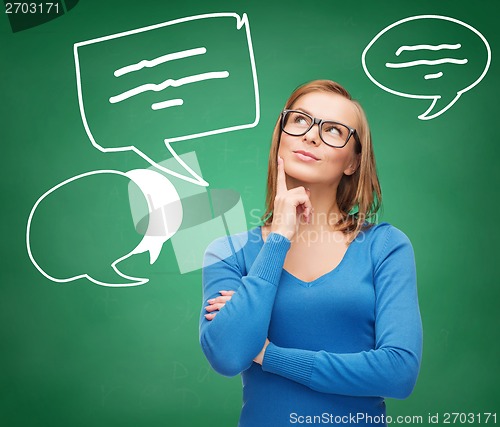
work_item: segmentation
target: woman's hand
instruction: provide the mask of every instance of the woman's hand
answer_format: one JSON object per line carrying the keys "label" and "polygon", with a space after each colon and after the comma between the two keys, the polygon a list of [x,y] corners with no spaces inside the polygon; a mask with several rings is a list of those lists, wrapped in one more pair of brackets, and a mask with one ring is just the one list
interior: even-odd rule
{"label": "woman's hand", "polygon": [[204,315],[207,320],[212,320],[216,316],[218,311],[226,304],[226,302],[230,300],[235,291],[227,291],[223,290],[218,292],[222,295],[221,296],[208,300],[209,305],[204,308],[210,313]]}
{"label": "woman's hand", "polygon": [[270,232],[278,233],[286,237],[290,240],[295,236],[299,222],[299,218],[302,214],[308,223],[311,217],[312,207],[309,190],[301,186],[288,190],[286,183],[286,178],[284,170],[284,162],[282,158],[278,156],[278,166],[277,177],[276,196],[274,201],[273,218]]}
{"label": "woman's hand", "polygon": [[270,342],[269,339],[266,338],[265,344],[260,352],[253,360],[255,362],[261,365],[262,365],[264,356],[266,349]]}

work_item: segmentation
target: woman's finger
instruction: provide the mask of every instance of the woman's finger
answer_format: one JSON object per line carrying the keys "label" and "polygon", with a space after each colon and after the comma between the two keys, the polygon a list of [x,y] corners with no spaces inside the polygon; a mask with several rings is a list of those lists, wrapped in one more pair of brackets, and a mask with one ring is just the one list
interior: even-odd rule
{"label": "woman's finger", "polygon": [[310,219],[312,208],[312,204],[310,198],[310,190],[303,187],[296,187],[296,188],[289,190],[288,193],[292,199],[293,203],[297,210],[297,213],[302,214],[306,217],[306,221]]}
{"label": "woman's finger", "polygon": [[306,188],[305,190],[305,194],[306,196],[302,204],[304,211],[304,215],[306,219],[307,222],[310,222],[312,210],[312,204],[310,198],[310,190]]}
{"label": "woman's finger", "polygon": [[217,312],[213,313],[205,314],[204,317],[208,320],[212,320],[217,314]]}
{"label": "woman's finger", "polygon": [[219,296],[221,297],[212,298],[214,299],[209,299],[207,302],[212,305],[212,304],[219,303],[225,303],[231,299],[233,297],[231,296]]}
{"label": "woman's finger", "polygon": [[284,170],[284,163],[283,159],[279,156],[278,155],[277,172],[277,180],[276,193],[279,194],[283,194],[287,192],[288,190],[286,184],[286,178]]}
{"label": "woman's finger", "polygon": [[205,310],[209,312],[217,311],[224,307],[225,303],[214,303],[216,304],[212,304],[205,307]]}
{"label": "woman's finger", "polygon": [[305,218],[308,223],[311,222],[312,214],[312,205],[310,201],[310,197],[311,193],[309,189],[307,187],[305,190],[308,198],[309,200],[309,206],[305,206],[304,213]]}
{"label": "woman's finger", "polygon": [[230,296],[234,295],[235,291],[231,290],[231,291],[220,290],[222,291],[219,291],[220,294],[226,296]]}

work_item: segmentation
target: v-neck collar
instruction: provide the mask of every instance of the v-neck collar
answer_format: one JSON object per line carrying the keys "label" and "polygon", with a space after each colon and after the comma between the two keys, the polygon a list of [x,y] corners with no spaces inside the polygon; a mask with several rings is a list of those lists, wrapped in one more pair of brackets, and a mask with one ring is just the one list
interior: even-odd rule
{"label": "v-neck collar", "polygon": [[[282,269],[284,273],[294,280],[300,284],[305,287],[310,287],[320,282],[339,271],[346,262],[349,255],[352,251],[352,247],[360,243],[355,238],[349,245],[342,258],[340,261],[333,269],[311,281],[306,281],[302,280],[286,270],[285,268]],[[262,245],[264,244],[264,241],[262,233],[262,226],[258,227],[260,234]]]}

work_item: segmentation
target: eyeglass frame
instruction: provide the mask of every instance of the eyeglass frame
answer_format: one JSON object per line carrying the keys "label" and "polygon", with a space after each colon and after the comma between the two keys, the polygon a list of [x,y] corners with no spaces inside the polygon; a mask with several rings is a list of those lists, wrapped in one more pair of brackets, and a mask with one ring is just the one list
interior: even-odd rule
{"label": "eyeglass frame", "polygon": [[[349,126],[343,123],[330,120],[318,119],[305,112],[300,110],[284,109],[281,114],[281,130],[287,134],[293,136],[303,136],[312,129],[315,124],[318,124],[318,134],[321,140],[327,145],[333,148],[343,148],[347,145],[352,135],[356,141],[361,147],[361,143],[356,129]],[[290,112],[295,112],[300,113],[312,119],[312,122],[308,129],[304,133],[297,135],[291,134],[284,129],[284,117]],[[349,130],[349,133],[344,144],[340,146],[328,144],[323,138],[322,133],[322,127],[323,123],[332,123],[344,126]]]}

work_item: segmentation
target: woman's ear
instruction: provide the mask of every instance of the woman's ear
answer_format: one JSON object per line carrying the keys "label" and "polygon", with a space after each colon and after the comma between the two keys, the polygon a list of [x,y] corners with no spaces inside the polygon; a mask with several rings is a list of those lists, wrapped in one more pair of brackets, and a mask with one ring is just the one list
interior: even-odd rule
{"label": "woman's ear", "polygon": [[348,166],[344,171],[344,174],[347,175],[353,175],[359,167],[361,159],[361,153],[357,154],[356,154],[354,159]]}

